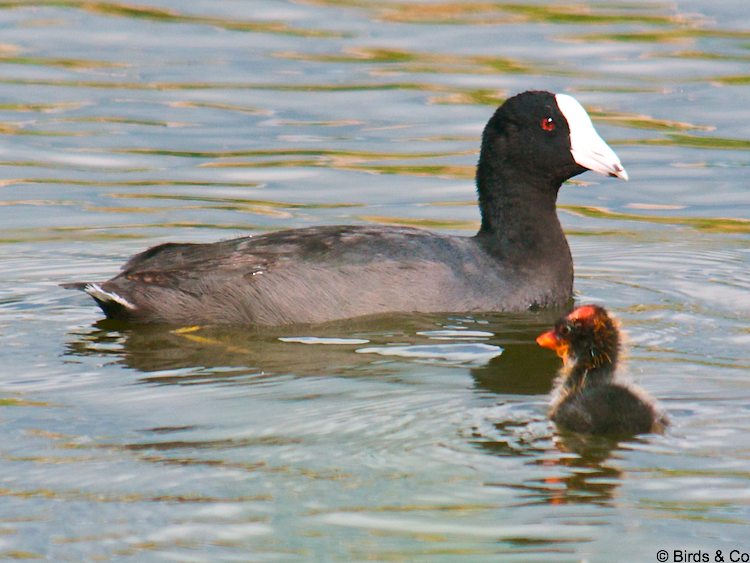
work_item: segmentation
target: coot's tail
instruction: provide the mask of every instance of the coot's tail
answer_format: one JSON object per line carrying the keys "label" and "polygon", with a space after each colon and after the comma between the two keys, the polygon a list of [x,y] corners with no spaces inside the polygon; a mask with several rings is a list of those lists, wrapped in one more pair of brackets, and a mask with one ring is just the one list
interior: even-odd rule
{"label": "coot's tail", "polygon": [[97,303],[108,318],[127,320],[133,318],[136,306],[125,298],[115,292],[104,289],[101,284],[90,282],[75,282],[60,284],[63,288],[83,291],[90,295]]}

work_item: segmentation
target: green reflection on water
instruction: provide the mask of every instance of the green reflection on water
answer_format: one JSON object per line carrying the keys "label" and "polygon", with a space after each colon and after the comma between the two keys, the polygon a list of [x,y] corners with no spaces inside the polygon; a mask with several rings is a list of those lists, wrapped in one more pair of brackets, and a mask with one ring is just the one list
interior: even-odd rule
{"label": "green reflection on water", "polygon": [[651,86],[640,84],[637,86],[597,84],[599,85],[578,85],[568,88],[568,91],[574,93],[588,92],[595,93],[615,93],[630,94],[653,93],[660,93],[664,91],[664,86]]}
{"label": "green reflection on water", "polygon": [[180,101],[167,102],[170,107],[181,108],[200,108],[215,109],[253,115],[272,115],[271,111],[259,108],[234,104],[217,102],[199,101],[182,100]]}
{"label": "green reflection on water", "polygon": [[382,165],[338,160],[333,162],[307,159],[296,159],[292,160],[266,160],[259,162],[218,162],[204,163],[201,167],[220,168],[260,168],[283,167],[322,167],[334,169],[359,171],[380,174],[386,174],[437,177],[456,179],[473,179],[475,172],[475,166],[425,165]]}
{"label": "green reflection on water", "polygon": [[534,5],[518,3],[498,4],[499,9],[523,16],[525,21],[571,24],[611,24],[632,23],[656,25],[664,25],[680,23],[684,23],[688,20],[684,16],[658,15],[643,13],[633,13],[629,10],[620,12],[600,6],[583,4],[573,5]]}
{"label": "green reflection on water", "polygon": [[127,148],[125,149],[115,149],[111,151],[127,154],[143,154],[198,158],[264,157],[269,156],[313,156],[363,158],[385,160],[394,159],[433,158],[471,154],[475,151],[422,152],[418,153],[392,153],[369,151],[361,151],[337,149],[305,149],[295,148],[225,151],[184,151],[164,149],[136,148]]}
{"label": "green reflection on water", "polygon": [[32,0],[28,1],[12,0],[0,1],[0,9],[39,7],[49,7],[79,9],[88,12],[101,15],[134,19],[143,19],[157,22],[190,24],[195,25],[205,25],[235,31],[278,34],[305,37],[320,37],[324,38],[343,37],[344,35],[336,32],[292,27],[283,22],[275,21],[242,21],[206,16],[198,16],[183,14],[170,10],[159,8],[122,3],[81,0]]}
{"label": "green reflection on water", "polygon": [[17,56],[0,56],[0,64],[11,64],[22,65],[41,66],[79,70],[109,69],[126,67],[126,64],[103,61],[76,59],[68,59],[39,57]]}
{"label": "green reflection on water", "polygon": [[714,129],[713,127],[671,120],[655,118],[647,115],[633,114],[621,112],[609,112],[598,110],[589,110],[590,115],[597,120],[615,124],[619,126],[647,130],[681,131],[690,130],[694,130],[709,131]]}
{"label": "green reflection on water", "polygon": [[471,180],[475,175],[475,166],[427,165],[350,165],[340,167],[342,168],[382,174],[391,174],[434,177]]}
{"label": "green reflection on water", "polygon": [[[158,180],[131,180],[127,181],[105,180],[98,181],[94,180],[69,179],[51,178],[21,178],[19,179],[10,179],[0,182],[0,185],[21,184],[55,184],[84,186],[109,187],[169,186],[222,187],[244,187],[255,188],[262,185],[256,182],[206,181]],[[137,197],[137,195],[133,195],[130,197]]]}
{"label": "green reflection on water", "polygon": [[[132,154],[164,155],[191,158],[214,158],[219,159],[241,157],[256,157],[261,159],[252,161],[224,160],[202,163],[200,167],[213,168],[266,168],[289,167],[322,167],[334,169],[351,170],[383,174],[392,174],[441,177],[457,179],[473,179],[475,171],[475,166],[424,164],[397,165],[393,164],[379,164],[374,161],[425,159],[470,155],[476,154],[475,150],[440,152],[406,153],[392,153],[330,149],[280,149],[229,151],[179,151],[164,149],[118,149],[112,152]],[[316,158],[272,159],[263,158],[270,156],[308,156]]]}
{"label": "green reflection on water", "polygon": [[[151,502],[194,503],[225,503],[230,502],[235,503],[264,501],[269,499],[269,495],[263,495],[220,497],[212,497],[199,494],[173,495],[168,494],[153,496],[143,493],[104,494],[99,492],[91,492],[83,490],[60,490],[40,488],[25,489],[0,488],[0,497],[13,497],[26,499],[37,498],[94,502],[99,503],[128,503]],[[70,447],[78,447],[74,445]]]}
{"label": "green reflection on water", "polygon": [[[19,244],[33,242],[47,242],[70,241],[74,240],[80,241],[134,240],[147,238],[146,236],[133,233],[118,233],[106,232],[102,227],[89,229],[82,229],[78,232],[72,233],[68,231],[63,233],[56,229],[22,229],[0,232],[0,244]],[[113,227],[105,227],[109,229]]]}
{"label": "green reflection on water", "polygon": [[248,232],[269,230],[267,228],[247,223],[237,224],[221,224],[181,221],[174,222],[142,223],[85,227],[70,226],[66,227],[15,229],[0,230],[0,244],[16,244],[32,242],[83,241],[101,241],[134,240],[151,238],[153,234],[136,232],[140,230],[202,229]]}
{"label": "green reflection on water", "polygon": [[[692,521],[710,522],[747,525],[747,520],[740,518],[730,518],[726,516],[712,515],[712,511],[732,509],[738,503],[734,500],[710,500],[702,501],[698,500],[662,501],[647,499],[641,499],[640,504],[650,509],[661,510],[668,513],[670,518]],[[713,477],[724,476],[721,471],[717,474],[710,472],[696,472],[695,475],[709,478]],[[681,477],[680,472],[665,472],[666,477]],[[685,472],[685,475],[690,475],[694,472]]]}
{"label": "green reflection on water", "polygon": [[443,219],[415,218],[395,217],[368,215],[363,215],[356,218],[363,221],[380,224],[415,227],[419,228],[436,229],[467,230],[475,231],[479,228],[479,223],[475,221],[463,221]]}
{"label": "green reflection on water", "polygon": [[718,77],[709,79],[713,82],[725,85],[738,85],[738,86],[750,84],[750,75],[744,74],[746,75],[735,75]]}
{"label": "green reflection on water", "polygon": [[625,144],[629,143],[634,144],[665,146],[677,146],[710,149],[737,150],[750,150],[750,140],[704,136],[700,137],[686,134],[668,133],[665,138],[649,139],[643,139],[630,142],[626,141],[622,141],[616,144]]}
{"label": "green reflection on water", "polygon": [[[730,233],[741,234],[750,233],[750,220],[729,218],[693,217],[677,217],[642,215],[610,211],[606,209],[590,206],[560,205],[558,209],[589,218],[612,220],[632,221],[688,227],[699,231],[713,233]],[[376,216],[372,215],[362,215],[357,219],[378,223],[410,226],[434,229],[477,230],[479,226],[479,221],[456,221],[441,219]],[[575,231],[565,231],[570,236],[624,236],[635,237],[640,235],[631,231],[607,229],[609,230]]]}
{"label": "green reflection on water", "polygon": [[497,106],[508,94],[494,89],[470,89],[421,82],[382,82],[326,84],[308,84],[228,82],[127,82],[113,80],[103,81],[86,80],[44,79],[0,78],[0,84],[31,86],[45,86],[67,88],[85,88],[115,90],[191,91],[196,90],[248,90],[310,93],[311,92],[346,92],[403,90],[439,94],[428,101],[435,103],[475,104]]}
{"label": "green reflection on water", "polygon": [[91,133],[78,131],[74,132],[70,131],[52,131],[33,129],[29,129],[24,126],[18,126],[13,124],[7,123],[0,123],[0,135],[29,136],[54,137],[78,137],[89,136]]}
{"label": "green reflection on water", "polygon": [[[530,22],[589,25],[633,23],[652,25],[669,25],[689,23],[694,19],[678,15],[661,15],[650,13],[640,5],[641,11],[635,12],[631,9],[615,9],[589,4],[547,4],[541,5],[524,3],[484,2],[448,2],[426,3],[399,2],[375,3],[365,0],[307,0],[307,4],[368,9],[375,11],[377,18],[391,22],[418,24],[504,24]],[[664,4],[651,4],[651,8],[666,9]]]}
{"label": "green reflection on water", "polygon": [[243,198],[215,197],[188,195],[166,194],[140,194],[118,193],[116,194],[110,194],[111,197],[125,199],[143,199],[166,200],[174,200],[204,202],[231,204],[238,207],[255,206],[275,208],[302,209],[330,209],[360,207],[361,204],[337,202],[338,203],[304,203],[282,202],[270,200],[247,199]]}
{"label": "green reflection on water", "polygon": [[59,103],[0,103],[0,111],[34,112],[43,113],[55,113],[63,111],[81,108],[86,104],[78,102],[61,102]]}
{"label": "green reflection on water", "polygon": [[173,127],[183,125],[178,123],[155,120],[105,116],[94,116],[90,117],[68,117],[56,120],[57,122],[66,123],[105,123],[129,125],[147,126],[156,127]]}
{"label": "green reflection on water", "polygon": [[600,42],[652,43],[664,43],[685,42],[700,38],[739,39],[750,39],[750,31],[698,28],[686,27],[685,28],[649,31],[592,34],[579,34],[568,37],[570,40],[595,43]]}
{"label": "green reflection on water", "polygon": [[[115,166],[116,165],[105,166],[95,163],[87,166],[85,162],[81,162],[39,161],[0,161],[0,166],[15,167],[26,167],[48,169],[57,169],[94,170],[98,172],[106,171],[123,172],[149,172],[149,168],[139,167]],[[7,185],[18,182],[22,183],[24,180],[9,179],[11,180],[0,180],[0,185]],[[49,181],[49,183],[61,183],[54,179],[50,179],[43,182]]]}
{"label": "green reflection on water", "polygon": [[[452,73],[475,74],[520,73],[542,72],[543,69],[536,65],[505,57],[473,56],[418,52],[395,49],[371,47],[357,47],[344,50],[341,54],[318,54],[302,52],[278,52],[277,57],[295,60],[336,63],[387,63],[389,69],[412,73],[438,73],[445,74]],[[553,67],[546,72],[558,73],[560,69]]]}
{"label": "green reflection on water", "polygon": [[50,403],[37,401],[32,401],[16,398],[0,398],[0,407],[14,407],[37,406],[41,406],[48,407],[52,406]]}
{"label": "green reflection on water", "polygon": [[5,551],[0,551],[0,558],[7,559],[18,560],[22,560],[26,559],[31,560],[41,560],[46,558],[41,554],[27,551],[17,550],[7,550]]}
{"label": "green reflection on water", "polygon": [[672,58],[706,60],[727,61],[735,61],[746,62],[750,61],[750,56],[729,54],[727,53],[707,52],[701,51],[690,51],[682,50],[669,53],[653,53],[648,56],[655,58]]}
{"label": "green reflection on water", "polygon": [[560,209],[586,217],[602,219],[632,221],[638,221],[659,224],[664,224],[689,227],[696,230],[715,233],[750,233],[750,220],[729,218],[689,217],[681,217],[642,215],[628,213],[614,212],[604,208],[589,206],[559,205]]}

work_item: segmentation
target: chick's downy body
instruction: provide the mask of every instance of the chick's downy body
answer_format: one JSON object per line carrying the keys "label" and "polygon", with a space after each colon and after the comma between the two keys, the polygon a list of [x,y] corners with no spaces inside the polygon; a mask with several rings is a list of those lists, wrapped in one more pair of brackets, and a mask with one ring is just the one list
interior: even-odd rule
{"label": "chick's downy body", "polygon": [[646,392],[618,376],[617,369],[621,351],[621,336],[618,324],[602,306],[586,305],[578,308],[557,323],[555,328],[539,336],[537,341],[541,346],[555,350],[563,360],[564,364],[555,383],[549,413],[551,420],[564,429],[580,433],[630,435],[662,431],[669,421]]}

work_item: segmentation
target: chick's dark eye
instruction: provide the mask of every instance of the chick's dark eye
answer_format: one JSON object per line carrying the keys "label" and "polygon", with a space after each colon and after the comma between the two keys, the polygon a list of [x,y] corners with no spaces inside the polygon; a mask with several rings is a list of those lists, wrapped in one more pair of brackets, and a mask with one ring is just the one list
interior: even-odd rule
{"label": "chick's dark eye", "polygon": [[563,324],[560,328],[559,331],[560,335],[565,336],[569,335],[571,331],[571,327],[567,324]]}
{"label": "chick's dark eye", "polygon": [[541,120],[540,124],[541,128],[545,131],[551,131],[555,130],[556,126],[555,120],[551,117],[546,117]]}

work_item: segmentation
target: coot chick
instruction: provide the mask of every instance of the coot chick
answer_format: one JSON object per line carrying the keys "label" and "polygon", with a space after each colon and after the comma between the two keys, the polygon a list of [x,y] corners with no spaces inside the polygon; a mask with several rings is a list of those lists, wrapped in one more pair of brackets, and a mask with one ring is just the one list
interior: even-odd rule
{"label": "coot chick", "polygon": [[600,138],[584,108],[571,96],[531,90],[512,97],[498,108],[484,129],[476,179],[482,226],[474,237],[450,236],[412,228],[381,226],[330,226],[290,230],[205,244],[160,244],[134,256],[125,264],[121,273],[108,281],[65,284],[67,288],[82,289],[93,297],[108,317],[140,322],[266,325],[322,322],[364,315],[397,312],[521,311],[534,307],[560,306],[571,300],[574,264],[556,213],[557,192],[564,181],[587,170],[627,180],[627,174],[613,150]]}
{"label": "coot chick", "polygon": [[563,359],[564,364],[556,381],[549,412],[550,417],[558,426],[576,432],[594,434],[631,435],[662,431],[668,422],[666,416],[659,410],[654,401],[644,390],[617,379],[616,370],[621,348],[619,325],[602,306],[584,304],[558,322],[554,328],[538,337],[537,342],[540,346],[554,350]]}

